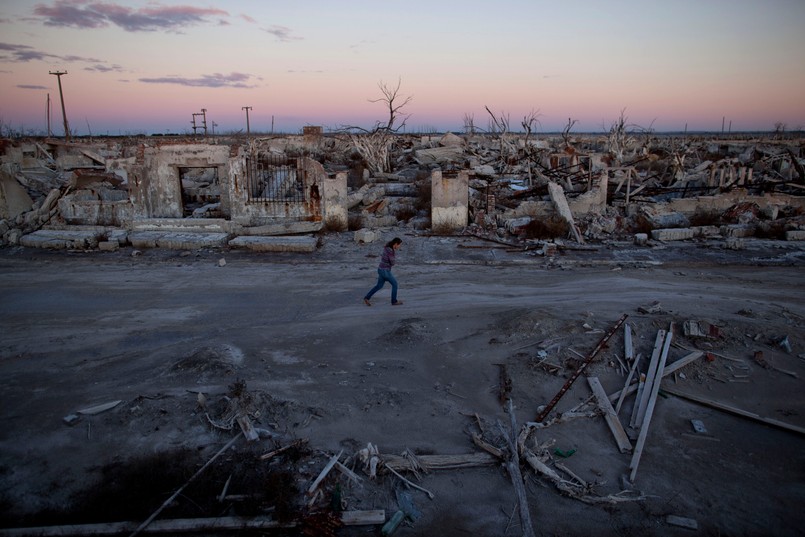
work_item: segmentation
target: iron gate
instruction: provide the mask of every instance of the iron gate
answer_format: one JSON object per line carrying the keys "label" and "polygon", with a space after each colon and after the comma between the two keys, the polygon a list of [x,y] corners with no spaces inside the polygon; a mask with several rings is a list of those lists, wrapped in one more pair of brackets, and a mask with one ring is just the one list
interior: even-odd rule
{"label": "iron gate", "polygon": [[306,171],[298,158],[290,158],[284,155],[268,154],[259,154],[255,156],[247,156],[246,161],[246,171],[247,203],[275,204],[306,203],[309,190]]}

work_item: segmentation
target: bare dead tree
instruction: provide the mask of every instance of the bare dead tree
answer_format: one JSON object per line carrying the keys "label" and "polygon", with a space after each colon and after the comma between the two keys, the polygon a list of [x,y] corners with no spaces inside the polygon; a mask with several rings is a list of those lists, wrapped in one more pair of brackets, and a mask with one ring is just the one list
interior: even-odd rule
{"label": "bare dead tree", "polygon": [[490,116],[490,131],[494,134],[500,133],[501,134],[505,134],[509,132],[510,119],[508,114],[503,113],[499,116],[497,116],[490,110],[488,106],[484,106],[486,110]]}
{"label": "bare dead tree", "polygon": [[347,127],[351,141],[365,161],[371,172],[384,173],[391,171],[391,163],[389,157],[395,134],[405,127],[410,115],[403,113],[403,108],[412,102],[413,96],[404,96],[400,94],[401,81],[399,78],[396,86],[390,86],[381,81],[377,84],[382,95],[376,99],[368,99],[373,103],[383,103],[388,113],[388,117],[385,122],[377,121],[371,130],[355,127]]}
{"label": "bare dead tree", "polygon": [[386,123],[377,122],[374,127],[374,131],[380,131],[397,132],[405,126],[411,114],[403,114],[402,109],[412,101],[413,97],[400,95],[401,79],[398,79],[398,84],[394,87],[389,86],[381,81],[377,84],[382,94],[378,99],[370,99],[369,102],[376,103],[383,103],[386,107],[389,115]]}
{"label": "bare dead tree", "polygon": [[563,129],[561,136],[564,142],[565,147],[570,147],[570,134],[572,129],[577,122],[576,120],[569,118],[567,123]]}
{"label": "bare dead tree", "polygon": [[490,133],[497,135],[500,146],[500,157],[503,169],[508,161],[508,157],[516,154],[516,150],[510,136],[510,119],[508,115],[502,112],[500,116],[496,116],[487,106],[484,107],[490,116]]}
{"label": "bare dead tree", "polygon": [[474,122],[474,115],[470,113],[465,113],[463,117],[464,128],[464,132],[468,134],[475,134],[475,130],[476,130]]}
{"label": "bare dead tree", "polygon": [[530,143],[530,138],[533,132],[540,123],[539,120],[539,111],[533,110],[523,118],[521,124],[525,133],[524,146],[524,154],[526,161],[528,174],[527,179],[528,185],[532,187],[532,169],[535,152]]}
{"label": "bare dead tree", "polygon": [[540,115],[538,110],[536,111],[533,110],[523,118],[521,124],[526,135],[525,140],[526,146],[528,145],[528,141],[530,136],[537,126],[540,125],[539,119],[538,119]]}
{"label": "bare dead tree", "polygon": [[625,115],[625,109],[623,109],[617,121],[610,126],[608,137],[608,149],[614,158],[616,163],[619,165],[623,162],[624,154],[627,146],[633,141],[630,136],[628,130],[627,118]]}

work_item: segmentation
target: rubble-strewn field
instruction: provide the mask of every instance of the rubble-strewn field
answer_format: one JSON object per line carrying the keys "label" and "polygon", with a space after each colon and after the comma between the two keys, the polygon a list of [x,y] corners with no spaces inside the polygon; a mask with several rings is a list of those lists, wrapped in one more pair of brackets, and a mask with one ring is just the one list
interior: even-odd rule
{"label": "rubble-strewn field", "polygon": [[[422,236],[400,229],[404,242],[396,269],[403,307],[390,307],[387,286],[367,308],[360,299],[373,284],[381,243],[359,244],[348,234],[324,234],[321,248],[313,254],[253,254],[223,249],[181,253],[175,251],[55,252],[8,246],[0,251],[0,375],[2,386],[0,453],[1,527],[61,525],[64,533],[79,524],[132,521],[115,531],[127,535],[156,513],[147,530],[198,517],[199,534],[224,534],[213,524],[240,523],[255,516],[297,526],[285,535],[376,535],[383,524],[371,518],[378,509],[387,521],[399,510],[408,515],[396,535],[525,535],[513,474],[519,469],[535,535],[800,535],[805,494],[805,401],[801,384],[805,375],[805,287],[802,243],[748,239],[741,251],[706,242],[638,247],[614,242],[585,249],[561,249],[550,256],[469,237]],[[628,323],[639,371],[647,371],[659,330],[672,330],[667,365],[693,355],[690,363],[666,376],[650,406],[634,481],[629,481],[634,454],[621,452],[585,377],[596,377],[608,396],[624,388],[632,364],[626,356],[625,329]],[[541,424],[535,418],[624,315],[629,315]],[[618,416],[634,448],[641,439],[630,426],[636,395],[623,398]],[[513,421],[521,464],[512,466],[508,441]],[[335,529],[341,511],[358,525]],[[248,442],[241,430],[259,437]]]}

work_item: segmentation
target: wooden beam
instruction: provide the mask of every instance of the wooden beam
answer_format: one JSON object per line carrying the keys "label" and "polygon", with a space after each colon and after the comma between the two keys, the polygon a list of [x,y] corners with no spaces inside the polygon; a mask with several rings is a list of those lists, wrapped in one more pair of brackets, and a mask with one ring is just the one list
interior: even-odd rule
{"label": "wooden beam", "polygon": [[[465,468],[498,464],[500,460],[488,453],[478,452],[473,453],[454,455],[417,455],[417,462],[423,471]],[[379,456],[388,467],[398,471],[407,470],[415,470],[414,464],[408,459],[402,456],[387,454],[383,454]]]}
{"label": "wooden beam", "polygon": [[636,386],[636,395],[630,420],[630,428],[635,428],[637,425],[637,421],[638,409],[643,398],[645,389],[646,381],[646,376],[643,372],[639,374],[639,379]]}
{"label": "wooden beam", "polygon": [[588,383],[598,403],[599,408],[603,411],[606,422],[614,436],[619,449],[621,453],[631,452],[632,448],[631,443],[611,404],[603,387],[597,377],[587,377]]}
{"label": "wooden beam", "polygon": [[[670,364],[664,368],[663,377],[667,376],[677,371],[692,362],[698,359],[705,354],[701,351],[694,351]],[[625,390],[625,396],[635,392],[638,387],[637,383],[633,383],[627,387],[611,394],[608,397],[610,401],[615,401],[619,399]]]}
{"label": "wooden beam", "polygon": [[616,416],[619,412],[621,407],[627,393],[627,389],[630,385],[631,381],[640,361],[641,356],[639,353],[634,360],[631,367],[624,384],[624,388],[620,391],[620,395],[618,399],[615,408]]}
{"label": "wooden beam", "polygon": [[239,433],[234,437],[211,458],[194,474],[189,478],[187,482],[178,489],[147,519],[135,529],[129,536],[134,537],[147,528],[153,521],[176,497],[180,495],[185,488],[196,478],[216,459],[233,445],[240,437],[242,433]]}
{"label": "wooden beam", "polygon": [[657,366],[658,374],[655,381],[651,386],[646,410],[644,418],[640,428],[640,433],[634,449],[633,456],[630,465],[630,481],[634,482],[640,460],[647,436],[649,427],[660,386],[662,377],[662,373],[664,368],[673,333],[669,330],[666,334],[665,341],[659,362]]}
{"label": "wooden beam", "polygon": [[[220,530],[236,530],[290,528],[298,526],[296,521],[279,522],[269,517],[260,516],[252,517],[229,516],[231,517],[181,519],[171,519],[152,522],[148,527],[143,529],[143,533],[174,533]],[[134,530],[138,523],[132,521],[106,523],[0,529],[0,537],[10,537],[85,536],[117,535]],[[385,510],[365,510],[363,511],[348,511],[341,513],[342,523],[346,525],[373,525],[385,523]]]}
{"label": "wooden beam", "polygon": [[761,422],[766,424],[801,434],[805,434],[805,428],[779,421],[779,420],[763,417],[755,413],[747,411],[707,398],[688,393],[681,392],[673,388],[666,386],[662,386],[663,392],[707,406]]}
{"label": "wooden beam", "polygon": [[636,421],[638,428],[643,421],[648,405],[647,391],[650,395],[657,373],[657,367],[660,361],[661,356],[666,339],[667,331],[660,329],[657,334],[653,351],[646,375],[645,388],[637,410]]}
{"label": "wooden beam", "polygon": [[509,458],[505,463],[518,499],[522,532],[524,537],[535,537],[523,478],[520,469],[520,461],[517,440],[517,433],[518,429],[514,413],[512,400],[508,398],[508,406],[507,410],[510,416],[510,430],[507,432],[498,420],[498,425],[502,433],[505,437],[509,448]]}
{"label": "wooden beam", "polygon": [[632,333],[630,325],[627,322],[624,326],[624,349],[625,359],[629,362],[634,359],[634,352],[632,338]]}
{"label": "wooden beam", "polygon": [[308,496],[312,496],[315,491],[321,482],[328,474],[332,469],[338,461],[343,453],[343,448],[338,454],[332,457],[327,464],[314,481],[310,486],[307,492]]}

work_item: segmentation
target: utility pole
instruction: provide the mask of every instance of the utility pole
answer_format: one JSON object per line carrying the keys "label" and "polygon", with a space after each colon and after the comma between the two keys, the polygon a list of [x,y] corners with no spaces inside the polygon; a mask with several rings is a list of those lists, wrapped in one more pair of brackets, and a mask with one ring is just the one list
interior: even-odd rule
{"label": "utility pole", "polygon": [[51,121],[51,104],[50,95],[48,92],[47,97],[47,136],[50,137],[52,136]]}
{"label": "utility pole", "polygon": [[[192,114],[192,125],[194,137],[196,134],[197,129],[203,128],[205,138],[207,135],[206,110],[207,109],[201,109],[201,112]],[[197,115],[202,117],[202,126],[197,125],[196,120]]]}
{"label": "utility pole", "polygon": [[246,114],[247,128],[247,140],[251,139],[250,138],[250,130],[249,115],[249,111],[253,108],[250,106],[246,106],[242,107],[242,110],[245,110]]}
{"label": "utility pole", "polygon": [[70,135],[68,123],[66,113],[61,81],[61,76],[68,73],[65,71],[49,71],[49,74],[57,76],[63,116],[64,129],[65,133],[65,138],[68,143],[70,140]]}

